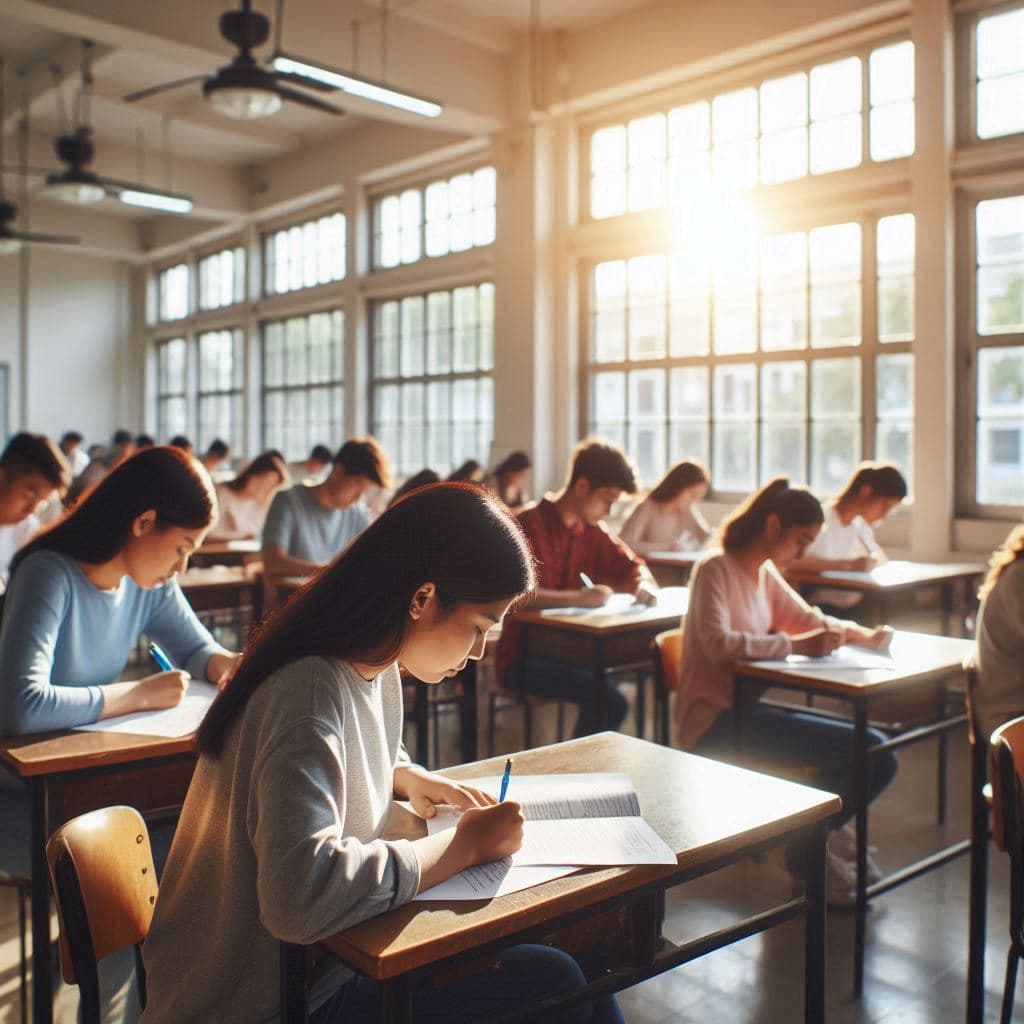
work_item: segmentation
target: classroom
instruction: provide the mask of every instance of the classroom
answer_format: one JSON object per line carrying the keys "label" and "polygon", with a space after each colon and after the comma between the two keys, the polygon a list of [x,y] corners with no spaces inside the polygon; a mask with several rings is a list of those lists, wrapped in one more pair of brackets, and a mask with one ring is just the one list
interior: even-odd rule
{"label": "classroom", "polygon": [[[244,921],[261,934],[253,957],[309,947],[321,942],[363,982],[373,943],[405,935],[373,968],[402,974],[360,1017],[368,988],[310,965],[311,1020],[444,1019],[416,1009],[424,985],[478,999],[472,954],[499,956],[507,906],[522,908],[522,950],[601,935],[601,966],[562,956],[602,991],[581,1009],[548,1009],[549,1020],[935,1022],[999,1020],[1018,864],[986,836],[1002,747],[985,739],[1024,708],[1024,0],[504,0],[176,0],[0,0],[0,449],[0,581],[15,580],[0,617],[0,1021],[75,1020],[78,986],[34,984],[49,924],[45,839],[86,804],[51,787],[83,769],[110,804],[142,800],[160,881],[146,1022],[203,1019],[166,980],[184,963],[171,940],[195,900],[213,897],[218,856],[201,842],[216,807],[232,843],[246,830],[225,758],[283,757],[234,723],[298,713],[250,692],[331,647],[345,688],[372,678],[379,702],[336,711],[340,738],[373,722],[381,735],[341,775],[365,787],[344,813],[362,837],[352,915],[318,929],[319,911],[283,912],[274,928],[239,894],[234,929],[209,933],[245,991]],[[396,797],[484,801],[457,827],[500,860],[519,773],[632,771],[644,818],[680,858],[673,869],[588,867],[468,912],[449,962],[415,962],[417,930],[440,944],[416,891],[464,868],[434,835],[381,840],[379,758],[391,758]],[[190,737],[113,740],[102,720],[169,708],[204,690],[217,709],[198,733],[199,769]],[[491,779],[515,755],[498,804],[434,773]],[[208,872],[201,887],[179,841],[162,872],[179,816]],[[253,991],[207,1019],[241,1020],[267,993]],[[389,633],[365,608],[397,604],[405,633]],[[138,1020],[131,1004],[109,1003],[101,968],[104,1020]],[[126,781],[137,756],[158,774],[134,788]],[[251,798],[286,799],[284,780],[256,788]],[[454,476],[485,487],[416,489]],[[22,735],[64,730],[38,751]],[[709,793],[662,794],[666,778]],[[628,917],[636,949],[611,942]],[[473,646],[444,662],[460,628]],[[452,597],[441,580],[449,572],[472,597]],[[478,552],[471,571],[456,570],[457,550]],[[733,812],[726,834],[711,805]]]}

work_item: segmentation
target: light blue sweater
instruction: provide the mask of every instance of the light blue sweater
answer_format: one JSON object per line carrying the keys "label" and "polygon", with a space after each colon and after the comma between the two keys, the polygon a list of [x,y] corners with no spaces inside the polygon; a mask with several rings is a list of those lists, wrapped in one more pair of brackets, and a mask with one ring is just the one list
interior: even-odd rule
{"label": "light blue sweater", "polygon": [[125,576],[115,591],[103,591],[90,582],[72,558],[46,550],[33,553],[18,567],[7,592],[0,635],[0,735],[14,735],[69,728],[98,721],[104,707],[100,685],[117,681],[139,636],[143,633],[163,646],[174,664],[203,680],[210,655],[222,650],[196,617],[176,581],[146,591]]}

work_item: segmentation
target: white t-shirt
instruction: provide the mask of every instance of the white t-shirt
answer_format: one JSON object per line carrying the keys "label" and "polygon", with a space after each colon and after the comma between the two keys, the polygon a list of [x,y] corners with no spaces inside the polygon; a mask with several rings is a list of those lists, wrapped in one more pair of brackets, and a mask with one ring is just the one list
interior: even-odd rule
{"label": "white t-shirt", "polygon": [[10,564],[16,552],[30,540],[38,531],[41,525],[40,521],[34,514],[30,514],[27,518],[16,524],[0,526],[0,593],[5,592],[9,573]]}
{"label": "white t-shirt", "polygon": [[[823,527],[813,543],[807,549],[806,556],[830,560],[847,560],[871,556],[878,560],[884,560],[884,554],[876,540],[871,526],[860,516],[855,516],[848,525],[843,523],[836,508],[832,506],[827,509]],[[857,591],[845,590],[817,589],[807,596],[812,603],[827,603],[840,608],[851,608],[863,599]]]}

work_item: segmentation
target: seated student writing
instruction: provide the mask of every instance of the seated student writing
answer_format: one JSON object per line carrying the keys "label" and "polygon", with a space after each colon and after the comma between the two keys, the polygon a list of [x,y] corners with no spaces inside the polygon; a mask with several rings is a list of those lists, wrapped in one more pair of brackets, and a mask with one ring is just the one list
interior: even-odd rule
{"label": "seated student writing", "polygon": [[531,467],[531,460],[525,452],[515,451],[502,460],[485,480],[485,485],[494,491],[512,512],[517,513],[523,510],[530,499],[525,490],[525,483]]}
{"label": "seated student writing", "polygon": [[391,484],[386,455],[374,437],[348,440],[336,453],[330,473],[322,482],[313,486],[296,485],[275,495],[264,523],[262,553],[265,573],[272,589],[279,579],[289,576],[306,576],[330,561],[367,527],[370,515],[360,499],[371,486],[387,487]]}
{"label": "seated student writing", "polygon": [[650,494],[635,507],[620,531],[620,537],[632,550],[641,555],[662,551],[692,551],[701,547],[710,535],[710,529],[697,504],[706,496],[710,481],[707,469],[698,462],[686,460],[672,467]]}
{"label": "seated student writing", "polygon": [[[204,470],[177,449],[154,447],[129,458],[100,482],[65,519],[45,531],[18,553],[13,562],[0,631],[3,697],[0,703],[0,734],[11,735],[72,728],[130,712],[173,706],[181,701],[191,676],[217,683],[236,657],[215,643],[186,600],[176,580],[217,512],[213,488]],[[127,682],[118,681],[141,633],[158,642],[179,668]]]}
{"label": "seated student writing", "polygon": [[1017,525],[991,558],[989,572],[980,591],[981,604],[976,626],[978,685],[972,696],[972,703],[986,741],[995,728],[1024,713],[1024,525]]}
{"label": "seated student writing", "polygon": [[[681,748],[709,755],[731,746],[734,738],[733,683],[728,663],[735,659],[781,659],[793,654],[824,656],[845,642],[883,649],[892,635],[886,626],[871,630],[852,622],[830,618],[806,603],[780,575],[794,559],[800,557],[820,531],[824,516],[820,503],[807,489],[791,487],[785,478],[776,478],[758,491],[723,523],[719,536],[721,547],[700,558],[691,575],[689,609],[683,625],[682,669],[676,695],[675,722]],[[745,751],[816,767],[816,784],[843,797],[843,811],[833,827],[844,825],[857,811],[850,777],[853,737],[853,724],[798,712],[790,712],[755,702],[743,722]],[[847,829],[830,841],[828,861],[830,901],[851,904],[854,879],[852,834]],[[898,765],[892,752],[869,758],[868,801],[878,796],[892,779]],[[867,743],[873,746],[885,738],[870,730]],[[877,867],[870,861],[868,874],[877,875]]]}
{"label": "seated student writing", "polygon": [[24,433],[15,434],[0,457],[0,594],[6,587],[11,561],[17,551],[38,532],[42,524],[37,512],[45,502],[70,485],[70,470],[67,460],[58,447],[43,435]]}
{"label": "seated student writing", "polygon": [[[635,474],[625,454],[613,445],[590,439],[581,443],[574,453],[566,486],[553,500],[545,498],[519,515],[519,521],[539,561],[539,586],[529,606],[533,608],[569,606],[602,607],[615,591],[634,594],[639,602],[654,602],[658,589],[645,565],[618,539],[611,535],[602,522],[622,494],[636,492]],[[506,689],[519,692],[521,682],[525,693],[575,702],[579,708],[574,736],[588,735],[602,726],[598,719],[593,672],[549,660],[530,658],[522,681],[518,662],[519,632],[513,619],[504,628],[496,651],[496,669]],[[617,729],[627,714],[628,704],[613,681],[606,679],[608,727]]]}
{"label": "seated student writing", "polygon": [[[840,492],[827,507],[824,524],[818,536],[801,558],[795,560],[789,568],[816,572],[832,570],[849,571],[866,571],[886,561],[885,553],[875,539],[873,528],[906,498],[908,490],[905,478],[894,464],[879,462],[862,462],[853,472]],[[813,590],[808,596],[809,601],[837,614],[853,608],[862,601],[863,595],[855,591],[830,588]]]}
{"label": "seated student writing", "polygon": [[255,458],[234,479],[216,485],[219,514],[208,535],[209,541],[221,541],[256,538],[260,536],[273,497],[280,488],[291,483],[286,466],[276,453],[264,452]]}
{"label": "seated student writing", "polygon": [[[399,667],[429,684],[439,683],[482,655],[487,633],[534,583],[532,556],[515,522],[492,495],[467,485],[439,484],[412,493],[369,526],[326,571],[274,615],[255,638],[198,732],[199,759],[164,876],[144,953],[149,994],[143,1024],[178,1024],[183,1021],[266,1021],[278,1019],[280,940],[307,945],[406,902],[414,895],[469,866],[503,857],[517,850],[523,837],[520,808],[411,764],[402,745],[403,708]],[[533,997],[578,991],[584,981],[575,961],[555,948],[521,945],[502,952],[496,965],[436,987],[426,977],[412,990],[413,1018],[418,1022],[478,1022],[514,1009],[527,992]],[[375,1020],[378,984],[328,957],[319,958],[310,980],[310,1024]],[[413,840],[382,838],[395,796],[429,818],[441,802],[466,809],[455,830]],[[600,1023],[621,1021],[613,999],[604,999],[559,1019]]]}

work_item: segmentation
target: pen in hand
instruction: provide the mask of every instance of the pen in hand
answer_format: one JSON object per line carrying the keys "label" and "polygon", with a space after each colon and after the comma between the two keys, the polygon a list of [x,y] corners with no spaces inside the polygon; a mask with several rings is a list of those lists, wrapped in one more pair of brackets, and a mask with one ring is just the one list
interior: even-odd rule
{"label": "pen in hand", "polygon": [[505,769],[502,777],[499,794],[499,803],[504,802],[506,797],[509,784],[512,767],[512,759],[510,756],[506,761]]}
{"label": "pen in hand", "polygon": [[159,669],[164,672],[173,671],[174,667],[167,655],[156,642],[150,642],[147,649]]}
{"label": "pen in hand", "polygon": [[579,572],[579,577],[585,587],[593,589],[595,585],[591,578],[584,572]]}

